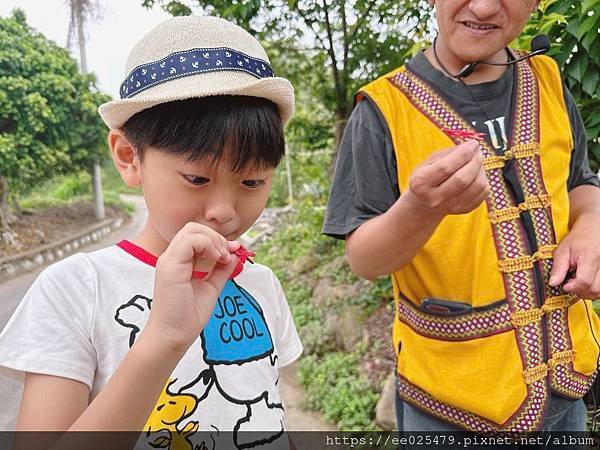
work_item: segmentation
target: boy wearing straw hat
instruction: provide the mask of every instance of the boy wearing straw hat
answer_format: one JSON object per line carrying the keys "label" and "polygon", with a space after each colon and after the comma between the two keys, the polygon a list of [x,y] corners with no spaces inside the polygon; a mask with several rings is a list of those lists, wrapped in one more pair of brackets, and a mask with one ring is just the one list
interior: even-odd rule
{"label": "boy wearing straw hat", "polygon": [[[263,265],[243,263],[252,255],[236,241],[257,219],[265,207],[274,171],[284,153],[283,125],[290,119],[294,108],[293,88],[287,80],[274,76],[265,51],[255,39],[239,27],[216,17],[188,17],[171,18],[148,33],[131,51],[119,99],[102,105],[98,110],[110,129],[108,140],[115,165],[127,186],[142,186],[149,213],[145,227],[138,237],[98,251],[76,254],[46,269],[32,286],[0,337],[0,365],[27,374],[17,426],[18,430],[143,430],[145,444],[163,448],[203,448],[224,441],[228,448],[280,442],[284,431],[282,403],[277,390],[278,368],[292,363],[303,351],[282,288],[272,271]],[[257,434],[243,434],[248,430],[262,430]],[[215,432],[209,438],[203,431]]]}

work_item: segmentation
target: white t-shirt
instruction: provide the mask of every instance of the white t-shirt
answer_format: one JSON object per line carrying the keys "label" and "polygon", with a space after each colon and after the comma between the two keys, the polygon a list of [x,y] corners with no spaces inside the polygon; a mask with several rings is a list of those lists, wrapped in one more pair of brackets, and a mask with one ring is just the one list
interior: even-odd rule
{"label": "white t-shirt", "polygon": [[[173,448],[185,441],[184,449],[191,443],[201,445],[194,437],[207,441],[207,434],[197,431],[211,431],[220,439],[234,439],[234,444],[246,446],[252,442],[240,442],[243,433],[220,433],[227,431],[262,431],[256,439],[267,441],[284,431],[283,409],[278,391],[278,368],[292,363],[303,351],[281,284],[271,270],[263,265],[246,263],[242,272],[233,280],[227,282],[210,321],[176,367],[144,428],[149,442],[160,443],[160,448]],[[151,307],[155,270],[140,248],[137,252],[112,246],[92,253],[79,253],[49,267],[41,273],[29,290],[0,336],[0,365],[15,370],[53,375],[81,381],[91,389],[90,401],[98,394],[119,365],[143,328]],[[212,448],[212,442],[205,442],[206,448]]]}

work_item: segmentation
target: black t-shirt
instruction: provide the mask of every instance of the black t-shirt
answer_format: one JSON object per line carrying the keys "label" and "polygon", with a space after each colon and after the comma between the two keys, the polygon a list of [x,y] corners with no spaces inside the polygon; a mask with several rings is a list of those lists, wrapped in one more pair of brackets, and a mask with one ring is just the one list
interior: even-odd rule
{"label": "black t-shirt", "polygon": [[[397,165],[390,132],[381,113],[375,104],[367,97],[356,105],[347,123],[340,147],[322,232],[330,236],[343,239],[364,222],[387,211],[401,197],[397,179]],[[446,76],[431,65],[422,51],[407,63],[410,68],[443,94],[445,100],[480,132],[484,133],[492,147],[499,153],[503,153],[510,131],[512,106],[511,101],[514,76],[514,71],[508,68],[499,80],[466,87],[461,83]],[[571,154],[568,190],[586,184],[600,186],[598,176],[590,169],[588,161],[585,128],[572,96],[567,88],[563,86],[564,97],[573,135],[574,148]]]}

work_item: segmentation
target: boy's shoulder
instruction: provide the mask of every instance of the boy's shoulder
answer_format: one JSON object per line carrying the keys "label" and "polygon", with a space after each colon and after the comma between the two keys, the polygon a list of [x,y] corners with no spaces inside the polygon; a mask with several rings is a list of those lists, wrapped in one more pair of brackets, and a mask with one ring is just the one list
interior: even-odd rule
{"label": "boy's shoulder", "polygon": [[266,301],[274,301],[278,303],[285,300],[285,296],[280,281],[272,269],[265,265],[258,263],[251,264],[246,262],[242,271],[234,280],[237,284],[253,293],[257,294]]}
{"label": "boy's shoulder", "polygon": [[273,270],[269,267],[263,264],[258,263],[254,263],[254,264],[246,262],[244,265],[243,270],[236,278],[242,281],[242,282],[247,281],[263,283],[267,282],[270,283],[279,281]]}
{"label": "boy's shoulder", "polygon": [[107,247],[89,252],[79,252],[71,255],[46,267],[40,274],[40,278],[54,278],[63,279],[80,278],[92,276],[98,272],[98,268],[109,268],[114,269],[118,268],[120,262],[126,262],[127,258],[126,254],[117,245],[112,245]]}

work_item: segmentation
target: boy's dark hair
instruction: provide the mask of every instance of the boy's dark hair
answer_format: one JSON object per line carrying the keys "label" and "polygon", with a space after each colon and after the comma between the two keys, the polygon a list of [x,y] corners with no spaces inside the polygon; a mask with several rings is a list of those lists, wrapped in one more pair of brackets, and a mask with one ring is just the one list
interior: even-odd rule
{"label": "boy's dark hair", "polygon": [[212,97],[194,98],[164,103],[142,111],[131,117],[121,129],[137,152],[141,161],[146,148],[151,147],[172,154],[187,155],[189,161],[197,161],[206,157],[210,158],[213,164],[218,163],[222,157],[226,157],[231,171],[238,172],[248,169],[267,167],[276,167],[285,153],[283,127],[277,106],[267,99],[247,96],[210,96]]}

